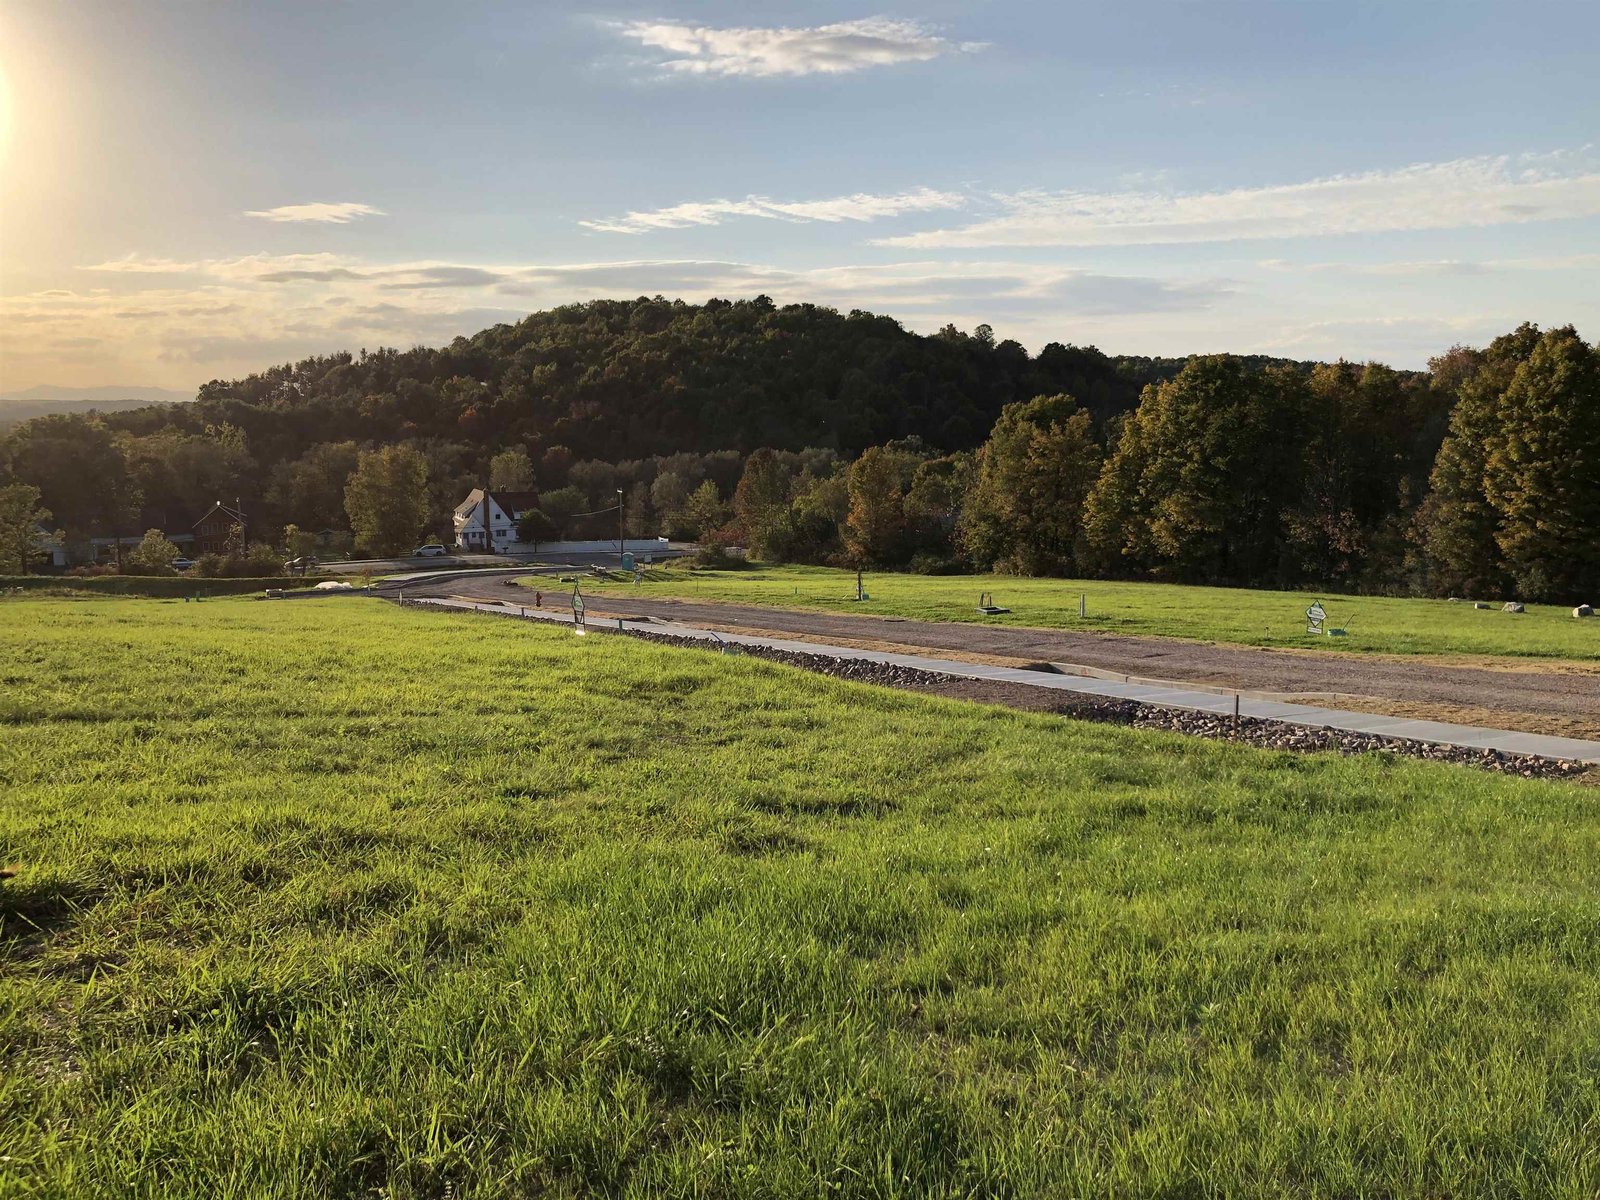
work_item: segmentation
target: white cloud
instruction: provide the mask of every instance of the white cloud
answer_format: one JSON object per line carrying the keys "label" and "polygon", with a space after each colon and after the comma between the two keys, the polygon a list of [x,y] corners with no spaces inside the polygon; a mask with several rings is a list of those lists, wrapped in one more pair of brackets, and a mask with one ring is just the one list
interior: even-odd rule
{"label": "white cloud", "polygon": [[952,43],[917,22],[874,17],[814,27],[724,28],[697,27],[675,22],[634,20],[613,25],[621,35],[665,54],[654,65],[667,72],[682,75],[764,77],[848,73],[872,67],[933,60],[950,52],[979,50],[981,43]]}
{"label": "white cloud", "polygon": [[814,201],[781,202],[753,195],[741,200],[718,200],[685,203],[655,210],[631,211],[623,217],[580,221],[579,225],[601,232],[636,234],[654,230],[719,224],[731,217],[751,217],[806,222],[868,221],[904,213],[954,209],[966,203],[962,195],[923,187],[891,195],[856,194]]}
{"label": "white cloud", "polygon": [[1095,192],[1025,192],[992,196],[1001,214],[965,226],[881,239],[878,244],[904,247],[1057,246],[1104,246],[1208,242],[1473,227],[1600,216],[1600,173],[1591,162],[1574,163],[1572,155],[1478,157],[1413,165],[1397,170],[1328,177],[1295,184],[1184,194],[1149,191]]}
{"label": "white cloud", "polygon": [[381,210],[368,204],[353,202],[316,202],[304,204],[280,206],[272,209],[247,211],[244,215],[260,218],[275,222],[311,222],[345,224],[362,217],[387,215]]}

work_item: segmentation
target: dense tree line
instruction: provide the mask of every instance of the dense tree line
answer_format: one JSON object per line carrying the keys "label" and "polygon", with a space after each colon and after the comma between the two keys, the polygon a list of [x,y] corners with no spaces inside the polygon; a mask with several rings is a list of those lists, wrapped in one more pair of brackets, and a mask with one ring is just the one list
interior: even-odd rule
{"label": "dense tree line", "polygon": [[[947,450],[980,443],[1003,405],[1043,391],[1069,391],[1104,419],[1131,408],[1144,384],[1177,373],[1182,360],[1108,357],[1096,350],[1051,344],[1036,356],[980,327],[970,336],[950,327],[931,337],[910,333],[890,318],[803,305],[778,307],[765,299],[697,305],[644,298],[564,306],[442,346],[321,356],[201,387],[196,402],[98,414],[56,415],[24,423],[0,439],[0,469],[41,488],[57,522],[72,536],[140,533],[147,523],[176,528],[216,500],[239,501],[257,531],[347,529],[344,493],[360,453],[405,444],[427,460],[429,531],[446,534],[452,507],[487,474],[496,455],[525,455],[536,487],[557,491],[570,483],[586,496],[573,513],[595,501],[592,475],[614,469],[634,501],[656,481],[648,460],[725,451],[739,460],[764,445],[791,451],[820,446],[846,459],[885,439],[914,435]],[[738,476],[723,464],[712,471],[725,498]],[[675,473],[695,489],[707,475],[690,467]]]}
{"label": "dense tree line", "polygon": [[29,484],[67,537],[173,527],[219,499],[248,511],[251,539],[304,550],[321,530],[351,530],[364,548],[388,552],[424,535],[449,539],[451,509],[477,484],[540,497],[525,533],[538,538],[614,535],[619,491],[627,531],[743,545],[759,559],[1128,577],[1233,584],[1562,597],[1596,590],[1599,487],[1595,351],[1570,330],[1519,329],[1482,350],[1456,347],[1421,372],[1220,355],[1185,359],[1110,358],[1097,350],[1052,344],[1034,356],[980,328],[919,337],[886,317],[756,301],[692,305],[655,299],[565,306],[442,347],[322,357],[203,387],[196,402],[94,416],[51,416],[24,423],[0,440],[0,484]]}
{"label": "dense tree line", "polygon": [[1481,351],[1459,347],[1432,362],[1430,373],[1400,373],[1378,364],[1261,365],[1231,356],[1194,357],[1171,379],[1148,386],[1132,413],[1098,422],[1068,394],[1043,395],[1004,407],[987,440],[975,450],[942,455],[913,437],[873,447],[834,474],[810,475],[766,450],[752,456],[736,493],[732,531],[757,558],[1042,574],[1073,574],[1230,585],[1515,596],[1530,600],[1578,600],[1600,594],[1600,355],[1569,327],[1547,332],[1525,326]]}

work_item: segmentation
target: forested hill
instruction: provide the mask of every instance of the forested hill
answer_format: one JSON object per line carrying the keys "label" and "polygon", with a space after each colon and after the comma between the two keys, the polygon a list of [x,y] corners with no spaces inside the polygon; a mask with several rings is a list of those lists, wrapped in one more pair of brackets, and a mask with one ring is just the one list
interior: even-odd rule
{"label": "forested hill", "polygon": [[[682,451],[830,448],[847,457],[884,441],[916,435],[933,447],[955,451],[982,443],[1003,406],[1041,394],[1069,392],[1099,421],[1134,408],[1145,385],[1174,377],[1186,360],[1108,356],[1095,349],[1052,343],[1033,357],[1016,341],[995,342],[986,325],[967,335],[950,327],[930,336],[911,333],[890,317],[804,305],[777,307],[767,299],[694,305],[657,298],[602,300],[535,313],[515,325],[499,325],[439,349],[381,350],[308,359],[237,380],[205,384],[195,405],[107,417],[112,426],[142,435],[173,427],[188,433],[227,423],[243,431],[256,455],[267,462],[297,455],[318,442],[444,439],[483,446],[566,447],[579,459],[621,460]],[[1276,360],[1244,360],[1258,367]]]}

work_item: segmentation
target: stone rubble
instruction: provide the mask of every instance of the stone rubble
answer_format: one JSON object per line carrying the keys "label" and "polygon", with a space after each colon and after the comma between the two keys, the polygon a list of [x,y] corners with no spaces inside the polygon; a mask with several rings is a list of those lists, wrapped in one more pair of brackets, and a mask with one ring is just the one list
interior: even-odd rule
{"label": "stone rubble", "polygon": [[[1241,717],[1236,731],[1231,716],[1163,707],[1080,693],[1067,693],[1074,700],[1068,717],[1237,742],[1259,747],[1295,752],[1369,753],[1378,751],[1530,778],[1553,779],[1574,778],[1588,770],[1585,763],[1395,738],[1348,731],[1300,726],[1261,718]],[[934,690],[965,682],[960,677],[875,661],[783,650],[760,646],[738,646],[738,653],[852,681],[915,690]],[[629,629],[626,635],[663,644],[706,650],[716,645],[700,639]]]}

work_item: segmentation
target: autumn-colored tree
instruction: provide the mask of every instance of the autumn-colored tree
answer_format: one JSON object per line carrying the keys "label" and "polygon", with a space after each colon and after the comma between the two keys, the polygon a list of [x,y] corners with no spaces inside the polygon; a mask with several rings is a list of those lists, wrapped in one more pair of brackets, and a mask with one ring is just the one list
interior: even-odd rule
{"label": "autumn-colored tree", "polygon": [[844,540],[851,559],[861,565],[894,561],[899,555],[905,523],[902,486],[902,465],[893,451],[885,447],[869,447],[849,468],[847,482],[849,505],[844,532]]}

